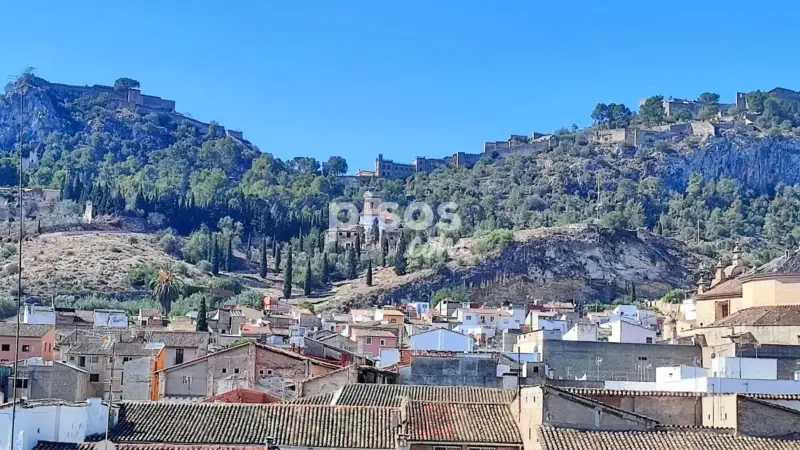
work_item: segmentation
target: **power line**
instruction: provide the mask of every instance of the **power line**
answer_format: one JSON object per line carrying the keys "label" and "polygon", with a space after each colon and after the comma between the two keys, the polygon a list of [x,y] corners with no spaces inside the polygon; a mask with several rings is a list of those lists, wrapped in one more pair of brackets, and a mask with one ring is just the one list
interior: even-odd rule
{"label": "power line", "polygon": [[[22,158],[23,148],[24,93],[20,88],[20,110],[18,124],[19,169],[18,204],[19,209],[18,264],[17,291],[17,313],[15,339],[15,353],[13,365],[13,378],[11,430],[11,448],[14,449],[15,435],[15,423],[17,404],[17,394],[18,366],[20,347],[21,309],[22,303],[22,260],[24,223],[23,210],[23,156]],[[24,77],[19,87],[25,83]],[[26,74],[30,73],[30,69],[27,69]]]}

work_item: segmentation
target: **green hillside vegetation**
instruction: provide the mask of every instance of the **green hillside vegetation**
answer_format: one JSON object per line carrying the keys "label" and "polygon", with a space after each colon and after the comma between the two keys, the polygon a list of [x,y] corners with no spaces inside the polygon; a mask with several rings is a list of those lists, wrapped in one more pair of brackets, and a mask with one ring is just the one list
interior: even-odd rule
{"label": "green hillside vegetation", "polygon": [[[664,171],[667,158],[676,151],[664,142],[652,148],[611,151],[592,145],[573,129],[559,131],[559,144],[553,149],[502,160],[488,154],[472,168],[446,168],[430,174],[419,173],[404,181],[376,180],[356,187],[337,178],[348,171],[346,160],[335,155],[328,160],[329,173],[321,173],[319,160],[300,156],[285,161],[234,137],[217,137],[212,127],[204,134],[184,115],[162,112],[140,114],[130,110],[112,108],[108,96],[64,93],[31,85],[35,80],[10,87],[0,101],[0,116],[7,124],[22,94],[43,119],[25,132],[24,154],[36,149],[41,156],[37,169],[25,176],[28,185],[61,189],[63,198],[80,202],[92,200],[98,213],[144,217],[152,229],[160,229],[159,246],[165,251],[206,271],[260,271],[265,263],[270,274],[283,270],[275,264],[275,249],[291,244],[293,255],[292,279],[296,288],[310,282],[314,290],[325,289],[329,281],[343,280],[353,273],[342,247],[323,244],[329,201],[350,200],[360,205],[364,191],[371,188],[384,199],[405,206],[414,200],[457,203],[463,226],[449,237],[479,237],[476,251],[483,252],[508,246],[508,230],[551,226],[593,220],[613,228],[645,228],[689,243],[698,251],[711,256],[725,255],[735,239],[745,241],[749,263],[760,263],[796,245],[800,237],[800,187],[780,184],[763,193],[741,188],[733,178],[704,179],[695,173],[686,184],[678,185]],[[653,98],[636,114],[622,104],[599,104],[591,114],[598,128],[667,122],[657,96]],[[749,94],[764,129],[790,132],[800,125],[800,108],[796,103],[777,100],[758,92]],[[394,248],[384,254],[380,251],[360,252],[355,271],[362,275],[369,264],[395,265]],[[0,157],[0,184],[11,184],[17,179],[16,149]],[[408,260],[408,270],[441,264],[441,258]],[[719,97],[708,93],[702,95],[713,110]],[[269,251],[269,263],[261,254]]]}

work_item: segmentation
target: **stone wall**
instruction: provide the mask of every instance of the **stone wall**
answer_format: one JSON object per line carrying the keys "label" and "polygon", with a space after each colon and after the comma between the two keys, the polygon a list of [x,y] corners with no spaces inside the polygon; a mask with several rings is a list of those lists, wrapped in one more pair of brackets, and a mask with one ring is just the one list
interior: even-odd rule
{"label": "stone wall", "polygon": [[357,382],[357,374],[354,365],[350,367],[304,381],[298,391],[300,397],[305,397],[335,392],[337,390],[347,384],[353,383]]}
{"label": "stone wall", "polygon": [[663,425],[678,426],[703,426],[702,407],[702,395],[683,395],[683,393],[660,395],[649,395],[649,393],[641,393],[626,395],[619,395],[611,394],[607,391],[599,394],[581,394],[605,404],[654,419]]}
{"label": "stone wall", "polygon": [[743,396],[737,396],[736,407],[737,432],[745,435],[753,436],[779,438],[795,434],[800,430],[800,412],[773,405],[757,400],[747,398]]}
{"label": "stone wall", "polygon": [[[646,381],[655,381],[655,367],[682,365],[696,365],[701,359],[701,347],[688,345],[637,344],[622,343],[545,340],[540,345],[543,360],[548,367],[550,378],[575,379],[585,377],[589,380]],[[599,365],[596,358],[601,358]]]}
{"label": "stone wall", "polygon": [[497,361],[491,358],[463,357],[436,357],[414,356],[410,364],[399,369],[400,379],[400,384],[446,386],[474,386],[492,388],[503,388],[503,378],[497,376]]}

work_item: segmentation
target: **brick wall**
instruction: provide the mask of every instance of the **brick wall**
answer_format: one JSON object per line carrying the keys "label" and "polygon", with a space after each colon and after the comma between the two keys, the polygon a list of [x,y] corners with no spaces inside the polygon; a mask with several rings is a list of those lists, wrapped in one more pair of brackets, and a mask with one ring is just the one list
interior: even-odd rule
{"label": "brick wall", "polygon": [[602,395],[586,395],[589,397],[608,405],[651,418],[665,425],[686,426],[702,426],[702,397],[697,395],[685,396],[670,396],[646,395],[634,396]]}

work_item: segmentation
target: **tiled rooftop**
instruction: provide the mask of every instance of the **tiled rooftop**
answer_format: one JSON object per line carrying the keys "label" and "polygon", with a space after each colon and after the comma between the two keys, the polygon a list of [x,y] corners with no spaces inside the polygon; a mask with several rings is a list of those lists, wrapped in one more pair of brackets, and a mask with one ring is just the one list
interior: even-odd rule
{"label": "tiled rooftop", "polygon": [[388,330],[380,329],[360,328],[356,328],[352,330],[355,337],[391,337],[393,338],[397,336]]}
{"label": "tiled rooftop", "polygon": [[690,397],[703,395],[702,393],[686,392],[658,391],[614,390],[616,389],[591,388],[574,388],[566,387],[561,389],[577,395],[590,396],[640,397],[647,396],[683,397]]}
{"label": "tiled rooftop", "polygon": [[324,394],[321,394],[308,397],[303,397],[286,403],[290,404],[311,405],[329,405],[334,397],[334,393],[328,393]]}
{"label": "tiled rooftop", "polygon": [[367,406],[400,407],[404,396],[414,401],[457,403],[510,404],[515,397],[516,391],[510,390],[460,386],[429,386],[405,385],[354,384],[348,384],[343,387],[336,401],[336,405]]}
{"label": "tiled rooftop", "polygon": [[517,423],[512,414],[509,405],[501,404],[465,404],[412,402],[408,407],[408,432],[410,441],[457,442],[481,444],[504,444],[521,445],[522,441]]}
{"label": "tiled rooftop", "polygon": [[[28,338],[35,337],[42,337],[49,331],[55,328],[54,325],[26,324],[20,324],[20,337]],[[0,322],[0,336],[10,337],[16,336],[17,327],[17,323],[7,322]]]}
{"label": "tiled rooftop", "polygon": [[67,350],[66,354],[71,355],[107,355],[130,356],[150,356],[158,353],[158,349],[148,349],[145,343],[138,343],[118,342],[115,344],[104,347],[102,342],[98,341],[90,341],[88,342],[79,342],[72,346]]}
{"label": "tiled rooftop", "polygon": [[400,414],[396,409],[276,404],[269,405],[135,402],[121,404],[118,424],[110,431],[109,438],[116,442],[160,443],[262,445],[268,437],[274,437],[276,446],[309,447],[391,449],[395,448],[394,432],[391,428],[392,416]]}
{"label": "tiled rooftop", "polygon": [[800,326],[800,305],[780,305],[778,306],[762,306],[749,308],[738,311],[709,325],[713,327],[745,326]]}
{"label": "tiled rooftop", "polygon": [[[264,444],[258,445],[245,446],[235,445],[193,445],[171,444],[116,444],[117,450],[265,450]],[[96,442],[76,443],[66,443],[39,441],[33,450],[94,450],[98,447]]]}
{"label": "tiled rooftop", "polygon": [[741,297],[742,293],[742,281],[738,278],[734,278],[729,280],[724,281],[701,294],[696,295],[697,299],[701,300],[709,298],[727,297],[734,298]]}
{"label": "tiled rooftop", "polygon": [[541,450],[606,450],[610,449],[643,450],[666,450],[671,449],[684,450],[800,450],[800,441],[758,438],[732,435],[714,430],[693,428],[646,431],[591,431],[543,426],[537,430],[538,440]]}
{"label": "tiled rooftop", "polygon": [[209,333],[205,332],[177,331],[154,331],[148,333],[147,340],[151,342],[158,342],[162,343],[167,347],[196,348],[207,347],[209,337]]}

